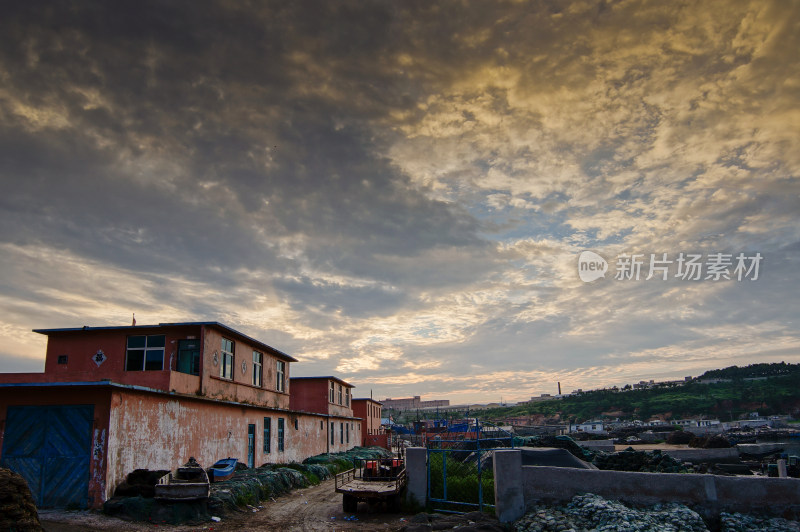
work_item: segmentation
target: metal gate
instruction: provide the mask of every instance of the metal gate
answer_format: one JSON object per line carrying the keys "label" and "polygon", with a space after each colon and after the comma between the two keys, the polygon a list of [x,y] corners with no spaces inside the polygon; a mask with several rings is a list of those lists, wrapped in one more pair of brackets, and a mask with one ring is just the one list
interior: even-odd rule
{"label": "metal gate", "polygon": [[7,411],[1,464],[23,476],[30,488],[36,504],[40,508],[87,507],[89,472],[94,405],[54,405],[50,406],[9,406]]}
{"label": "metal gate", "polygon": [[513,435],[503,431],[487,431],[485,426],[475,425],[462,432],[445,432],[427,437],[428,501],[433,509],[442,512],[459,513],[477,510],[493,512],[495,507],[494,490],[493,452],[497,449],[513,448]]}

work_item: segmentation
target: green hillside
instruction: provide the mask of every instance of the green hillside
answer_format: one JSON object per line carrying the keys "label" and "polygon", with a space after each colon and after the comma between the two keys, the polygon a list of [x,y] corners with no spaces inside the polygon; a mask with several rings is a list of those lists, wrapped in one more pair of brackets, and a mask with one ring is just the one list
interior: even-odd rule
{"label": "green hillside", "polygon": [[[586,420],[602,416],[646,420],[658,414],[664,414],[674,419],[696,416],[714,417],[724,421],[739,419],[739,416],[755,411],[762,415],[789,414],[800,418],[800,364],[786,364],[782,362],[771,364],[756,364],[744,367],[735,366],[707,372],[698,378],[684,384],[660,385],[647,389],[635,390],[628,388],[591,391],[569,396],[565,398],[485,411],[484,415],[488,419],[535,414],[541,414],[549,418],[558,417],[562,420]],[[720,382],[701,382],[710,379],[724,379]]]}

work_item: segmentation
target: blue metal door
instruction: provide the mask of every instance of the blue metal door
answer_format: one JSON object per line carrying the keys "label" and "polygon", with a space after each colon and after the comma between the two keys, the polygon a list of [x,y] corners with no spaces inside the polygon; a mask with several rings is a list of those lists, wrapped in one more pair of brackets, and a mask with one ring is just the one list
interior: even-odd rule
{"label": "blue metal door", "polygon": [[248,424],[248,443],[247,464],[249,468],[254,468],[255,458],[255,424]]}
{"label": "blue metal door", "polygon": [[92,424],[94,411],[94,405],[53,405],[49,406],[8,406],[2,453],[2,465],[20,474],[27,481],[38,508],[87,507]]}

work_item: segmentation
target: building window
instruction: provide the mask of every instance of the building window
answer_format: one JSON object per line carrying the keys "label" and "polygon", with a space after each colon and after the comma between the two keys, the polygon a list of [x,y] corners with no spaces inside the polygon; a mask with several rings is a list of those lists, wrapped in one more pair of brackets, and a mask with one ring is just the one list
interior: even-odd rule
{"label": "building window", "polygon": [[254,386],[261,387],[262,385],[262,371],[263,357],[262,353],[253,350],[253,368],[252,383]]}
{"label": "building window", "polygon": [[276,366],[276,388],[278,392],[285,392],[285,382],[286,362],[278,360]]}
{"label": "building window", "polygon": [[342,422],[340,422],[340,440],[341,444],[344,444],[344,423]]}
{"label": "building window", "polygon": [[298,420],[299,419],[295,419],[294,422],[294,426],[295,430],[297,430],[299,429]]}
{"label": "building window", "polygon": [[350,407],[350,390],[351,389],[347,388],[345,390],[345,402],[346,406]]}
{"label": "building window", "polygon": [[335,423],[331,421],[330,426],[330,441],[331,445],[335,445]]}
{"label": "building window", "polygon": [[68,362],[68,355],[59,355],[57,361],[58,364],[67,364]]}
{"label": "building window", "polygon": [[338,404],[341,405],[343,404],[342,386],[340,385],[338,385]]}
{"label": "building window", "polygon": [[349,422],[346,426],[346,441],[349,445],[349,436],[350,426]]}
{"label": "building window", "polygon": [[284,452],[284,418],[278,418],[278,438],[277,447],[279,452]]}
{"label": "building window", "polygon": [[233,379],[234,355],[234,350],[235,346],[233,341],[222,337],[221,346],[220,377],[227,379]]}
{"label": "building window", "polygon": [[330,384],[329,397],[329,402],[334,404],[335,400],[335,391],[334,384],[331,380]]}
{"label": "building window", "polygon": [[176,364],[176,370],[187,374],[200,375],[200,348],[198,340],[179,340],[178,345],[178,352]]}
{"label": "building window", "polygon": [[265,417],[263,421],[264,422],[263,435],[264,440],[263,447],[263,453],[270,453],[271,429],[271,418]]}
{"label": "building window", "polygon": [[162,370],[163,366],[165,339],[165,335],[152,335],[150,336],[128,336],[127,341],[126,363],[125,367],[126,371],[158,370]]}
{"label": "building window", "polygon": [[320,430],[324,429],[324,421],[321,420],[320,423]]}

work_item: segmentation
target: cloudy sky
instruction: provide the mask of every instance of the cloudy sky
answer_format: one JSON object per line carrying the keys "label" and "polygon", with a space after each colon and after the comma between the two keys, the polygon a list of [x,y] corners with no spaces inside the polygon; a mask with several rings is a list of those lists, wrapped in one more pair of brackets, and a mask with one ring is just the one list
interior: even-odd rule
{"label": "cloudy sky", "polygon": [[[296,356],[293,375],[335,374],[355,384],[360,396],[447,398],[453,403],[519,400],[554,391],[558,380],[566,391],[699,374],[707,369],[763,361],[800,362],[800,288],[800,4],[796,1],[616,1],[454,2],[363,1],[349,2],[6,2],[0,24],[0,371],[41,371],[46,339],[31,328],[120,325],[177,321],[220,321]],[[583,283],[578,274],[578,254],[591,249],[609,262],[605,278]],[[681,274],[680,254],[699,255],[700,279]],[[620,275],[630,255],[641,255],[641,275]],[[648,280],[651,256],[669,261],[666,281],[660,270]],[[729,277],[707,278],[716,265]]]}

